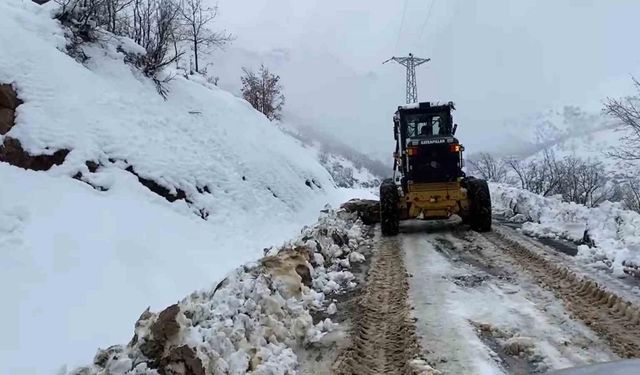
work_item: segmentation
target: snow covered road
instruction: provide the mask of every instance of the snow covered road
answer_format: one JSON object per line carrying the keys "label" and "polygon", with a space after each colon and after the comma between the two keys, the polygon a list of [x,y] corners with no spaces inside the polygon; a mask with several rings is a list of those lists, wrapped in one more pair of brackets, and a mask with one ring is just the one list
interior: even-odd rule
{"label": "snow covered road", "polygon": [[[394,356],[408,362],[421,358],[443,374],[508,374],[541,373],[552,370],[640,356],[639,298],[614,279],[597,276],[598,285],[563,253],[563,257],[544,253],[545,246],[497,223],[495,232],[480,234],[469,231],[455,222],[432,222],[410,221],[401,224],[401,235],[395,238],[377,238],[372,262],[360,301],[361,308],[353,313],[351,355],[362,351],[360,365],[370,373],[407,373],[407,362],[390,366],[382,360]],[[387,342],[396,342],[400,335],[406,346],[402,351]],[[415,321],[413,328],[405,328],[397,322]],[[340,373],[358,373],[357,366],[349,372],[342,367]],[[410,312],[407,320],[402,307],[409,305]],[[417,337],[416,347],[411,343],[412,337]],[[387,277],[391,268],[395,277]],[[422,375],[433,372],[413,371]],[[387,295],[384,301],[378,297]]]}

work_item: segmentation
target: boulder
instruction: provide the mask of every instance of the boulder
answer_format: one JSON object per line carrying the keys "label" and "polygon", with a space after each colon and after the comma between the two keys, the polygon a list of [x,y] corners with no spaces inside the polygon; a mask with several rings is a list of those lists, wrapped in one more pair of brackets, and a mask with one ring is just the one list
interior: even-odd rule
{"label": "boulder", "polygon": [[4,108],[14,110],[22,103],[12,85],[8,84],[0,84],[0,108]]}
{"label": "boulder", "polygon": [[54,165],[59,165],[63,163],[70,150],[63,149],[55,151],[53,154],[47,155],[31,155],[26,151],[23,148],[19,140],[6,136],[0,148],[0,162],[6,162],[17,167],[39,171],[49,170]]}
{"label": "boulder", "polygon": [[15,122],[15,111],[11,109],[7,108],[0,108],[0,135],[3,135],[9,132],[10,129],[14,126]]}
{"label": "boulder", "polygon": [[17,94],[12,85],[8,84],[0,84],[0,135],[6,134],[15,124],[15,110],[22,103],[18,97]]}
{"label": "boulder", "polygon": [[179,332],[180,326],[176,319],[177,315],[180,311],[179,305],[175,304],[168,307],[160,313],[156,321],[150,326],[151,335],[140,345],[140,349],[145,356],[152,360],[156,364],[160,363],[165,350],[166,343],[175,335]]}
{"label": "boulder", "polygon": [[186,345],[185,345],[171,349],[171,350],[167,356],[163,357],[160,364],[161,373],[179,375],[205,375],[205,370],[201,360],[197,355],[194,349]]}
{"label": "boulder", "polygon": [[373,200],[356,199],[352,199],[341,206],[341,208],[348,212],[357,213],[359,217],[364,224],[370,225],[376,223],[380,221],[380,216],[379,201]]}

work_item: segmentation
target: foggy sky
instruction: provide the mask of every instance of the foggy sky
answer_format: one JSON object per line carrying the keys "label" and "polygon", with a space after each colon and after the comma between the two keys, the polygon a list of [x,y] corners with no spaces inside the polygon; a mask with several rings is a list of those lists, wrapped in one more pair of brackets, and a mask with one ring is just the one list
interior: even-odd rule
{"label": "foggy sky", "polygon": [[[405,84],[404,68],[398,65],[381,63],[393,55],[405,55],[411,52],[420,57],[429,57],[433,61],[418,68],[418,91],[420,101],[439,100],[457,102],[455,118],[460,125],[460,137],[470,151],[493,150],[507,142],[504,126],[517,127],[520,116],[566,105],[578,105],[598,112],[605,97],[632,93],[630,75],[640,73],[640,48],[636,47],[635,37],[640,34],[640,1],[565,0],[561,1],[451,0],[408,0],[403,20],[404,0],[219,0],[220,14],[216,26],[225,28],[238,37],[232,46],[214,55],[212,70],[221,76],[221,86],[238,93],[241,66],[256,67],[263,62],[281,75],[287,98],[285,119],[319,127],[375,157],[386,159],[392,150],[391,119],[396,107],[404,102]],[[431,13],[425,25],[430,6]]]}

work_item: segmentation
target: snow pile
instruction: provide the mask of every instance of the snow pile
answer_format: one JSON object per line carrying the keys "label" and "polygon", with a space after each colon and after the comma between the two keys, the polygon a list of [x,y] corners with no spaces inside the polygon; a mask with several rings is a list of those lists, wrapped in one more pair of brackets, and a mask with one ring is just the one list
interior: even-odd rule
{"label": "snow pile", "polygon": [[365,231],[353,214],[330,211],[313,226],[304,228],[297,239],[277,248],[266,249],[267,256],[256,263],[237,269],[214,288],[192,293],[176,305],[171,306],[158,314],[145,311],[136,324],[134,337],[127,346],[119,345],[98,351],[92,365],[73,370],[71,374],[149,374],[168,373],[219,374],[292,374],[297,366],[297,359],[294,350],[298,346],[317,341],[335,326],[329,318],[315,323],[310,313],[315,310],[327,310],[328,314],[335,313],[335,305],[325,299],[325,294],[341,292],[355,287],[354,276],[349,272],[350,264],[365,259],[355,250],[371,241],[364,237]]}
{"label": "snow pile", "polygon": [[508,218],[509,220],[523,223],[522,231],[531,235],[543,237],[557,237],[580,243],[578,256],[588,262],[608,268],[616,275],[621,276],[640,265],[640,214],[633,211],[623,209],[618,203],[605,202],[596,207],[592,208],[577,204],[564,202],[558,197],[545,197],[520,189],[501,184],[490,184],[494,214]]}

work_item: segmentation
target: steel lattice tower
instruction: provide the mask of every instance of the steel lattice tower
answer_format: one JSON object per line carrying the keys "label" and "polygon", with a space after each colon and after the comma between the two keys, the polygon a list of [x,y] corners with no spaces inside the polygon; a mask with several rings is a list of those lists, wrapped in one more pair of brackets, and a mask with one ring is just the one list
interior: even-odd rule
{"label": "steel lattice tower", "polygon": [[430,58],[424,59],[415,57],[410,53],[408,57],[393,57],[385,61],[383,64],[390,61],[394,61],[406,67],[406,104],[418,102],[418,98],[416,76],[415,68],[418,66],[430,61]]}

